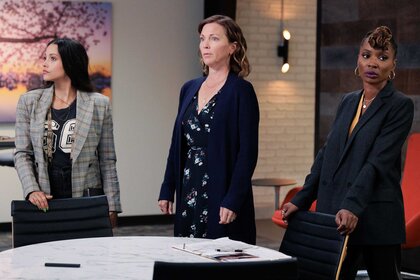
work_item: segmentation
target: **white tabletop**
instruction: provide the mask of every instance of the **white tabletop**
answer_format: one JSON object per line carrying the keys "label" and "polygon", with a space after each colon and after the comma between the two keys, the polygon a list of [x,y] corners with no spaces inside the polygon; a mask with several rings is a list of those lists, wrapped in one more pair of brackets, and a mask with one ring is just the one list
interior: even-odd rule
{"label": "white tabletop", "polygon": [[[153,265],[155,261],[196,262],[207,262],[211,260],[186,252],[172,248],[173,245],[186,244],[204,241],[200,239],[167,237],[152,237],[148,236],[136,237],[114,237],[77,239],[43,243],[25,246],[0,252],[0,279],[23,279],[27,280],[40,279],[90,279],[135,279],[140,280],[145,279],[152,280],[153,272]],[[45,267],[45,262],[64,263],[75,263],[80,264],[81,268]]]}

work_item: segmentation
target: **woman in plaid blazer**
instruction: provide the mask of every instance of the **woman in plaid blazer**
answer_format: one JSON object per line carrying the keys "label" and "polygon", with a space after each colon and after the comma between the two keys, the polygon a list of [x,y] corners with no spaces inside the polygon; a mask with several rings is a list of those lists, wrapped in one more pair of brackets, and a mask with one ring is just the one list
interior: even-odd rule
{"label": "woman in plaid blazer", "polygon": [[112,116],[108,97],[98,93],[94,93],[88,73],[88,58],[85,48],[78,42],[71,39],[64,38],[54,40],[48,43],[43,64],[43,78],[46,83],[45,88],[32,90],[21,96],[18,103],[16,114],[15,166],[23,188],[24,197],[41,210],[48,211],[48,199],[59,198],[80,197],[89,193],[105,193],[108,198],[111,222],[115,227],[117,219],[117,213],[121,211],[119,184],[116,168],[116,158],[114,144]]}

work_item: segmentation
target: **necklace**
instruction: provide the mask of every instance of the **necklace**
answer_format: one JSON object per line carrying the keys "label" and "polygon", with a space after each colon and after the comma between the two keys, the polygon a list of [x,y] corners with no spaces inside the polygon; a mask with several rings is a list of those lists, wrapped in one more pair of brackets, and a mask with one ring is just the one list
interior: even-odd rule
{"label": "necklace", "polygon": [[[70,112],[71,112],[71,106],[73,105],[69,105],[67,108],[61,109],[57,109],[51,108],[52,114],[55,117],[52,119],[58,120],[62,122],[64,122],[68,120]],[[65,113],[62,112],[66,111],[65,112]]]}
{"label": "necklace", "polygon": [[[70,103],[69,103],[58,96],[59,95],[54,94],[54,98],[56,98],[62,102],[63,103],[67,105],[67,107],[65,108],[59,109],[55,109],[51,107],[52,114],[54,115],[56,119],[61,121],[65,121],[68,119],[70,111],[71,111],[71,105],[72,105],[74,101]],[[63,112],[60,110],[66,110],[66,114],[59,114],[58,111],[59,111]]]}
{"label": "necklace", "polygon": [[227,76],[222,79],[223,80],[218,81],[213,85],[212,86],[208,84],[208,79],[207,81],[208,77],[203,83],[205,86],[206,87],[210,89],[214,89],[215,88],[226,81],[227,77]]}
{"label": "necklace", "polygon": [[363,98],[363,109],[366,109],[372,102],[376,97],[376,96],[370,99],[367,99]]}
{"label": "necklace", "polygon": [[72,102],[70,103],[69,103],[58,96],[59,95],[54,94],[55,99],[56,98],[67,105],[68,106],[70,106]]}
{"label": "necklace", "polygon": [[227,79],[227,76],[222,79],[218,81],[213,85],[209,85],[208,82],[208,77],[203,83],[204,87],[211,91],[206,93],[202,92],[200,95],[201,102],[203,105],[207,104],[207,103],[213,96],[219,92],[219,88],[224,84]]}

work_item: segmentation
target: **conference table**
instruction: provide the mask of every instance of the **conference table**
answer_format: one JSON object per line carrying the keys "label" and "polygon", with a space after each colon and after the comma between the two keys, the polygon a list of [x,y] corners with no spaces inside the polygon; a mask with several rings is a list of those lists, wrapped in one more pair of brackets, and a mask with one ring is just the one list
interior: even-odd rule
{"label": "conference table", "polygon": [[[0,279],[20,279],[31,280],[40,279],[44,280],[53,279],[76,279],[80,280],[103,279],[123,279],[152,280],[154,261],[181,262],[209,262],[214,261],[173,247],[191,244],[210,240],[206,239],[175,237],[147,236],[132,236],[120,237],[110,237],[75,239],[42,243],[19,247],[0,252]],[[253,246],[258,250],[262,250],[275,258],[290,258],[277,251],[257,246]],[[80,264],[80,267],[46,267],[44,263]]]}

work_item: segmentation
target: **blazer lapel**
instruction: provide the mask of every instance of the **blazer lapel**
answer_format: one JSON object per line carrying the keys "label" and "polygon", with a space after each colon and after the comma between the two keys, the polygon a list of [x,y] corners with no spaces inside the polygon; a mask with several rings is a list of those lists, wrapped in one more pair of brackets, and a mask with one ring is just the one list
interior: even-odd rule
{"label": "blazer lapel", "polygon": [[360,128],[364,126],[368,120],[370,120],[375,114],[379,109],[382,105],[383,103],[384,102],[380,99],[379,98],[377,102],[373,102],[366,111],[361,117],[355,127],[348,141],[348,145],[347,146],[351,145],[352,142],[355,136],[359,132]]}
{"label": "blazer lapel", "polygon": [[394,89],[392,83],[393,82],[388,82],[386,86],[378,93],[378,95],[366,111],[361,117],[355,127],[350,137],[347,141],[344,150],[341,154],[340,160],[337,166],[337,170],[340,165],[349,149],[356,136],[362,127],[371,119],[372,119],[385,102],[384,99],[393,93]]}
{"label": "blazer lapel", "polygon": [[372,118],[384,103],[384,98],[386,98],[390,95],[391,95],[394,90],[392,83],[393,82],[388,82],[384,88],[380,91],[375,99],[366,111],[361,117],[359,121],[355,127],[351,136],[348,142],[348,145],[350,145],[354,138],[362,127]]}
{"label": "blazer lapel", "polygon": [[347,128],[345,129],[340,130],[340,154],[343,154],[343,152],[348,142],[348,133],[353,120],[357,110],[359,102],[361,97],[362,91],[358,92],[360,93],[354,95],[352,100],[350,101],[348,107],[349,105],[350,110],[346,110],[344,107],[343,127]]}
{"label": "blazer lapel", "polygon": [[34,151],[43,151],[43,143],[45,128],[45,124],[46,118],[48,111],[51,106],[53,94],[53,87],[44,89],[42,94],[35,107],[34,113],[32,117],[33,125],[31,125],[31,128],[34,133],[33,139],[34,141],[33,145]]}
{"label": "blazer lapel", "polygon": [[85,92],[77,91],[77,98],[76,119],[75,138],[73,146],[71,158],[73,163],[74,163],[79,155],[88,135],[91,124],[93,114],[94,102],[89,96],[89,94]]}

